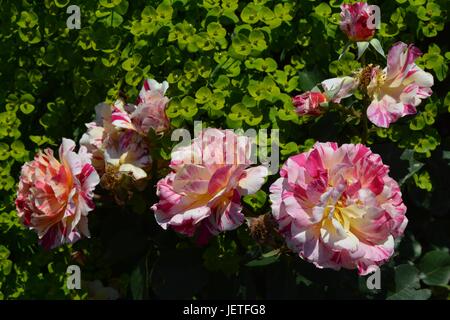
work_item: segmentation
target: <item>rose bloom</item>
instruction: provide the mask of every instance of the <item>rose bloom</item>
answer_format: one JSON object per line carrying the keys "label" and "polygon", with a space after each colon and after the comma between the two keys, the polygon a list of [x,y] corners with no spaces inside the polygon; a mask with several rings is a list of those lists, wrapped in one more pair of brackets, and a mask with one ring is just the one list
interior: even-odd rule
{"label": "rose bloom", "polygon": [[113,126],[134,130],[142,135],[147,136],[150,129],[159,134],[163,133],[170,128],[170,123],[165,113],[169,100],[164,94],[168,88],[168,84],[166,80],[161,84],[152,79],[147,79],[145,81],[135,105],[128,104],[125,110],[117,108],[113,110],[112,119]]}
{"label": "rose bloom", "polygon": [[371,69],[369,74],[370,80],[367,90],[368,94],[372,98],[372,102],[368,108],[367,115],[370,121],[379,127],[388,128],[391,123],[395,122],[401,117],[417,113],[416,107],[422,102],[422,99],[428,98],[432,93],[431,87],[433,86],[434,82],[433,76],[429,73],[424,71],[413,62],[422,54],[415,46],[399,42],[390,49],[387,59],[387,68],[381,70],[378,66]]}
{"label": "rose bloom", "polygon": [[146,178],[152,162],[147,141],[145,137],[139,135],[136,131],[117,127],[113,125],[112,117],[114,110],[120,110],[120,112],[125,112],[127,106],[121,100],[117,100],[112,106],[103,103],[96,106],[96,121],[86,125],[88,129],[80,140],[80,144],[86,146],[89,151],[93,154],[93,164],[100,174],[103,175],[107,172],[110,174],[122,174],[129,175],[136,180]]}
{"label": "rose bloom", "polygon": [[157,183],[157,194],[159,198],[159,202],[152,206],[158,224],[165,229],[169,226],[176,231],[192,237],[197,229],[201,229],[201,234],[214,235],[220,232],[234,229],[243,223],[244,217],[240,200],[242,196],[257,192],[263,184],[268,173],[268,169],[264,166],[257,166],[251,167],[251,140],[245,136],[238,136],[229,130],[205,129],[200,136],[193,139],[191,145],[177,148],[172,154],[170,167],[173,171]]}
{"label": "rose bloom", "polygon": [[37,232],[40,244],[47,249],[51,249],[67,243],[74,243],[83,236],[89,237],[88,222],[87,214],[94,209],[93,190],[99,182],[99,177],[91,163],[91,156],[83,146],[79,148],[78,154],[74,152],[75,142],[69,139],[64,139],[59,149],[59,162],[54,156],[52,150],[48,149],[38,153],[32,161],[25,164],[22,168],[16,202],[16,206],[19,218],[24,225]]}
{"label": "rose bloom", "polygon": [[340,77],[325,80],[321,84],[324,92],[311,91],[295,96],[292,100],[297,113],[300,115],[311,115],[316,116],[323,113],[322,104],[327,102],[340,103],[342,99],[350,97],[358,86],[358,80],[352,77]]}
{"label": "rose bloom", "polygon": [[293,99],[293,103],[296,110],[297,114],[302,115],[320,115],[323,111],[320,105],[326,102],[326,97],[323,93],[319,92],[307,92],[300,95],[295,96]]}
{"label": "rose bloom", "polygon": [[317,143],[312,150],[289,158],[280,171],[281,176],[270,188],[273,214],[279,225],[280,233],[284,236],[289,247],[304,259],[313,263],[320,268],[332,268],[337,270],[341,268],[352,269],[357,268],[360,275],[366,275],[391,257],[394,251],[394,239],[402,235],[407,223],[406,208],[402,201],[402,196],[398,183],[388,175],[389,170],[379,155],[372,153],[370,149],[362,145],[345,144],[340,147],[335,143]]}
{"label": "rose bloom", "polygon": [[369,24],[370,18],[372,13],[370,7],[367,3],[362,2],[358,2],[353,4],[343,4],[341,7],[341,17],[340,28],[347,36],[350,40],[355,41],[368,41],[374,37],[377,28],[370,28]]}

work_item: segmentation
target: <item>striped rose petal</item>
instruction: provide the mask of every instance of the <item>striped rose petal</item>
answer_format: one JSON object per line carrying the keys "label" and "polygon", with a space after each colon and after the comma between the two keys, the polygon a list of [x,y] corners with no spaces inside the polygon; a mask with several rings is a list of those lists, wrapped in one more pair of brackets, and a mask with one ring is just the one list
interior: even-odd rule
{"label": "striped rose petal", "polygon": [[[190,146],[179,148],[173,152],[171,164],[172,172],[157,183],[157,193],[160,201],[152,206],[157,223],[165,229],[169,227],[178,232],[192,237],[197,230],[201,233],[201,238],[206,239],[221,232],[235,229],[243,223],[244,217],[242,213],[241,196],[257,192],[264,183],[269,171],[265,166],[251,166],[250,155],[250,139],[234,134],[231,130],[205,129],[200,137],[194,139]],[[199,162],[194,162],[195,158]]]}

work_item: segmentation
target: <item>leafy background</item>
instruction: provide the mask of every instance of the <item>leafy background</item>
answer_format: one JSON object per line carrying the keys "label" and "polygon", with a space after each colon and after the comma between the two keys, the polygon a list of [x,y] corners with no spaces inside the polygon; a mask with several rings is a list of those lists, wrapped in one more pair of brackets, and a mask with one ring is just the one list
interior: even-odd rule
{"label": "leafy background", "polygon": [[[310,89],[323,79],[348,74],[362,65],[355,58],[355,46],[337,62],[347,40],[339,28],[340,0],[323,1],[307,0],[298,1],[176,0],[171,1],[83,0],[0,0],[0,252],[0,299],[81,299],[98,297],[98,293],[87,292],[84,282],[82,290],[68,290],[65,286],[67,265],[80,264],[84,281],[99,280],[106,286],[115,288],[123,298],[251,298],[294,299],[299,298],[448,299],[450,268],[449,244],[450,216],[450,96],[448,91],[449,37],[449,2],[445,0],[407,0],[371,1],[382,8],[382,25],[377,35],[386,51],[396,41],[416,44],[424,53],[418,64],[435,76],[434,95],[421,106],[416,116],[404,118],[387,130],[372,129],[368,144],[391,166],[391,175],[401,183],[410,223],[393,259],[382,268],[382,290],[367,290],[365,278],[358,277],[354,271],[321,270],[291,254],[281,254],[251,236],[246,226],[215,238],[205,247],[199,247],[192,240],[158,227],[148,207],[156,201],[152,185],[122,208],[105,201],[89,216],[92,238],[47,253],[38,246],[36,235],[19,225],[14,206],[15,190],[21,166],[40,148],[57,146],[63,136],[78,140],[85,129],[84,124],[92,119],[95,105],[104,100],[113,101],[120,93],[134,99],[145,77],[169,81],[171,102],[167,112],[174,127],[192,128],[193,120],[201,120],[209,126],[235,128],[280,128],[281,159],[308,149],[317,141],[359,142],[360,122],[331,111],[319,119],[297,116],[293,111],[291,96]],[[272,177],[261,192],[244,200],[249,216],[270,212],[267,193]],[[81,7],[81,30],[66,29],[67,8],[71,3]],[[386,64],[378,54],[368,52],[366,58],[381,65]],[[165,138],[159,153],[166,159],[171,145]]]}

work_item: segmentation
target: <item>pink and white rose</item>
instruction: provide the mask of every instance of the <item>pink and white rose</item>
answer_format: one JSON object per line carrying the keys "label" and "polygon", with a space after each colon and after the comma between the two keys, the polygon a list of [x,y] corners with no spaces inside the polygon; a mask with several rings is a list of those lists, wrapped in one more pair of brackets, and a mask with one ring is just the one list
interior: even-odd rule
{"label": "pink and white rose", "polygon": [[152,161],[147,140],[135,131],[121,127],[116,127],[113,123],[113,115],[115,111],[126,112],[126,106],[123,101],[118,100],[111,106],[105,103],[99,104],[96,108],[96,121],[86,125],[88,129],[80,140],[80,144],[86,147],[93,155],[93,164],[102,176],[106,171],[113,171],[131,176],[136,180],[142,179],[147,177],[147,171],[150,169]]}
{"label": "pink and white rose", "polygon": [[86,124],[88,130],[81,138],[80,143],[88,148],[93,155],[93,163],[100,174],[123,174],[131,176],[135,181],[147,178],[152,162],[150,154],[150,142],[147,135],[151,129],[159,135],[165,132],[171,127],[165,112],[169,99],[164,95],[169,86],[166,81],[160,83],[151,79],[146,79],[135,105],[125,103],[121,98],[112,105],[101,103],[96,108],[96,121]]}
{"label": "pink and white rose", "polygon": [[387,59],[387,66],[383,71],[378,67],[373,68],[371,74],[371,81],[367,88],[368,94],[372,99],[372,103],[368,106],[367,115],[370,121],[379,127],[387,128],[401,117],[417,113],[416,107],[425,99],[431,96],[432,92],[431,88],[434,83],[433,76],[416,65],[415,61],[421,54],[418,48],[412,45],[408,45],[402,42],[398,42],[390,49]]}
{"label": "pink and white rose", "polygon": [[129,104],[123,109],[117,108],[113,110],[112,119],[112,124],[118,127],[133,130],[144,136],[146,136],[151,129],[158,134],[164,133],[166,131],[170,128],[170,123],[165,113],[169,100],[170,99],[164,95],[169,86],[166,80],[160,83],[152,79],[147,79],[145,81],[135,105]]}
{"label": "pink and white rose", "polygon": [[323,105],[330,102],[339,103],[344,99],[353,95],[353,93],[357,88],[359,83],[357,79],[352,77],[340,77],[324,80],[321,84],[324,92],[316,91],[309,91],[299,95],[295,96],[292,100],[297,113],[300,115],[310,115],[317,116],[325,112],[322,108]]}
{"label": "pink and white rose", "polygon": [[312,150],[289,158],[280,171],[281,176],[270,188],[273,215],[279,224],[279,230],[290,248],[304,259],[313,263],[319,268],[348,269],[358,269],[359,274],[366,275],[388,260],[394,252],[394,240],[402,235],[408,221],[405,215],[406,209],[399,186],[388,174],[390,169],[383,163],[381,157],[362,145],[345,144],[340,147],[335,143],[317,143]]}
{"label": "pink and white rose", "polygon": [[326,97],[323,93],[319,92],[307,92],[300,95],[295,96],[293,99],[293,103],[296,110],[297,114],[302,115],[318,115],[322,114],[323,110],[321,108],[321,104],[327,102]]}
{"label": "pink and white rose", "polygon": [[47,249],[51,249],[67,243],[74,243],[83,236],[89,237],[88,222],[87,214],[94,209],[93,191],[99,182],[99,177],[91,163],[91,155],[84,146],[80,146],[78,153],[74,152],[75,145],[74,141],[64,138],[59,150],[59,161],[55,158],[52,149],[47,149],[38,153],[32,161],[24,164],[22,168],[16,202],[16,206],[19,218],[24,225],[37,232],[40,244]]}
{"label": "pink and white rose", "polygon": [[201,229],[202,233],[214,235],[220,232],[235,229],[243,223],[244,219],[241,203],[241,196],[257,192],[264,183],[269,170],[264,166],[251,166],[251,142],[248,137],[236,135],[231,130],[205,129],[200,136],[195,138],[191,145],[177,148],[172,154],[172,160],[170,164],[171,172],[157,183],[157,194],[159,198],[159,202],[152,206],[158,224],[165,229],[169,227],[182,234],[193,236],[197,229]]}

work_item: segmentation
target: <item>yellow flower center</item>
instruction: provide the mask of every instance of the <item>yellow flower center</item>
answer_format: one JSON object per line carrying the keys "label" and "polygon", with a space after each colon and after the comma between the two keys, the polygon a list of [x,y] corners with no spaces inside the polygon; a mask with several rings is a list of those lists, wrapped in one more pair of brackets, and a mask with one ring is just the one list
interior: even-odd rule
{"label": "yellow flower center", "polygon": [[333,218],[337,220],[344,228],[345,230],[349,230],[350,228],[350,220],[348,216],[346,214],[345,207],[341,200],[340,200],[335,204],[337,205],[327,205],[325,209],[324,215],[322,220],[321,223],[322,226],[333,219]]}
{"label": "yellow flower center", "polygon": [[334,205],[330,204],[326,206],[322,220],[320,223],[321,227],[328,229],[329,228],[334,228],[331,221],[334,219],[339,222],[345,231],[350,231],[352,222],[353,219],[357,219],[362,217],[365,212],[363,204],[361,200],[356,200],[355,204],[347,205],[346,200],[341,198]]}
{"label": "yellow flower center", "polygon": [[[360,86],[360,90],[368,94],[372,99],[378,93],[380,89],[383,85],[385,83],[386,77],[385,73],[377,66],[372,66],[374,65],[370,64],[364,68],[360,71],[358,75]],[[375,72],[375,78],[372,77]]]}

